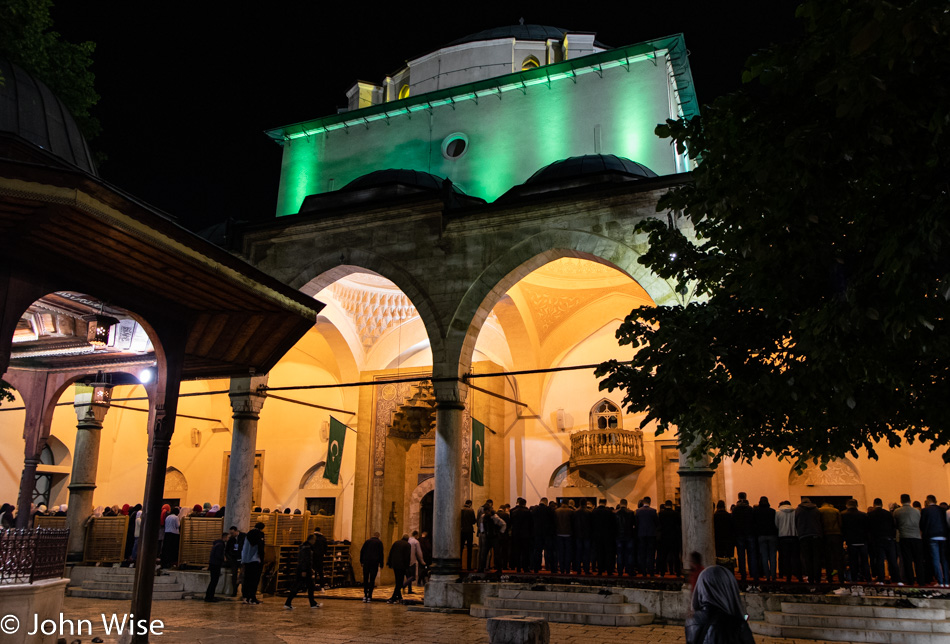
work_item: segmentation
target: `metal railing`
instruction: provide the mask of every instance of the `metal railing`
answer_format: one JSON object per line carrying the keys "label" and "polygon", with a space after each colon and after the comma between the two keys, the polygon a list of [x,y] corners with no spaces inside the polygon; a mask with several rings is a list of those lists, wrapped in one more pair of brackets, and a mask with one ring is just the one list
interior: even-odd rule
{"label": "metal railing", "polygon": [[43,579],[60,578],[64,576],[69,529],[54,529],[38,528],[18,530],[0,530],[0,584],[13,584],[32,583]]}
{"label": "metal railing", "polygon": [[622,464],[641,467],[645,465],[645,459],[643,451],[643,436],[640,430],[605,429],[603,430],[585,430],[574,432],[571,436],[571,455],[570,462],[572,466],[611,464]]}

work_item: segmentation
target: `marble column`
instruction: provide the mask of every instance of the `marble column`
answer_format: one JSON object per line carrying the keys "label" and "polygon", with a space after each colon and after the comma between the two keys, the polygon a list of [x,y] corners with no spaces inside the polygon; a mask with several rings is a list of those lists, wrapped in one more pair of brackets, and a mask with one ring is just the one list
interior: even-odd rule
{"label": "marble column", "polygon": [[433,525],[437,526],[433,532],[433,580],[454,581],[461,571],[460,547],[461,469],[461,444],[464,406],[457,386],[453,386],[449,392],[437,391],[436,461],[435,466],[434,507]]}
{"label": "marble column", "polygon": [[258,390],[267,383],[267,375],[231,378],[229,395],[233,412],[232,442],[228,475],[227,497],[225,502],[226,510],[224,521],[225,530],[232,524],[245,533],[250,527],[250,514],[252,507],[252,499],[256,450],[256,440],[259,417],[266,395]]}
{"label": "marble column", "polygon": [[715,550],[713,524],[713,506],[712,480],[715,470],[709,466],[710,457],[689,458],[688,452],[680,452],[679,465],[682,529],[682,552],[684,568],[688,566],[689,553],[698,552],[702,557],[703,564],[707,566],[715,564]]}
{"label": "marble column", "polygon": [[112,385],[107,383],[98,382],[87,384],[77,383],[75,387],[75,399],[74,406],[78,421],[69,488],[67,519],[67,526],[70,530],[67,549],[67,560],[72,561],[80,561],[83,556],[86,532],[85,524],[93,511],[93,498],[96,482],[102,424],[108,408]]}

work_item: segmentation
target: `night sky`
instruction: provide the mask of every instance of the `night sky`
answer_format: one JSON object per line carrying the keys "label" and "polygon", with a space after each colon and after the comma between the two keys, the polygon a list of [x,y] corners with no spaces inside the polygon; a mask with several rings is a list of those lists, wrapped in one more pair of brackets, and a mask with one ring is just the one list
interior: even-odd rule
{"label": "night sky", "polygon": [[743,61],[760,48],[792,38],[801,27],[794,17],[795,1],[771,0],[732,2],[575,2],[572,8],[545,8],[514,3],[391,3],[375,8],[356,2],[245,3],[175,2],[148,3],[60,0],[54,11],[55,28],[68,40],[97,42],[93,68],[100,100],[95,110],[104,131],[91,145],[109,158],[99,169],[104,179],[171,215],[195,230],[230,217],[241,221],[274,217],[281,149],[262,133],[265,129],[331,114],[346,104],[345,91],[358,79],[377,83],[415,57],[434,50],[466,34],[519,22],[596,32],[598,40],[614,48],[680,32],[684,33],[700,104],[739,88]]}

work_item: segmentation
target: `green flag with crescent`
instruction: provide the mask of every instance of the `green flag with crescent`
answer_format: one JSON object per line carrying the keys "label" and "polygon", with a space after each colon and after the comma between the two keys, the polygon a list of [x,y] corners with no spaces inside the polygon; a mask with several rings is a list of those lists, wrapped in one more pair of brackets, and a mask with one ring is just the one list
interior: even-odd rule
{"label": "green flag with crescent", "polygon": [[485,434],[485,425],[473,418],[472,421],[472,438],[471,461],[471,480],[474,484],[484,486],[484,456]]}
{"label": "green flag with crescent", "polygon": [[324,472],[324,478],[329,480],[334,484],[338,483],[342,459],[346,428],[344,424],[331,416],[330,421],[329,441],[327,457]]}

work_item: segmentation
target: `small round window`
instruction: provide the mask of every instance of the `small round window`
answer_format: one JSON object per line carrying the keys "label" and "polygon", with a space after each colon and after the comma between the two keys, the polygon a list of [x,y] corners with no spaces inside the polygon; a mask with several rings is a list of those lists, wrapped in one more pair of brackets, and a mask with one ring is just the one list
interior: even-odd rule
{"label": "small round window", "polygon": [[442,154],[446,159],[453,160],[458,158],[465,154],[469,146],[468,138],[465,134],[457,132],[449,135],[443,140],[442,147]]}

